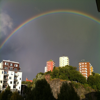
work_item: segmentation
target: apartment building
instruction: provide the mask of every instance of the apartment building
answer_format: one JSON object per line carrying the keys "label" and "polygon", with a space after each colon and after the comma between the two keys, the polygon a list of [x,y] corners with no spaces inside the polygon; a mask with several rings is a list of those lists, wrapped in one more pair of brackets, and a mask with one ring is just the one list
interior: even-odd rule
{"label": "apartment building", "polygon": [[69,58],[66,56],[61,56],[63,57],[59,57],[59,67],[63,67],[67,65],[69,65]]}
{"label": "apartment building", "polygon": [[0,89],[1,91],[6,89],[9,84],[11,90],[13,91],[17,90],[17,91],[21,92],[21,88],[22,76],[22,72],[20,70],[19,62],[12,61],[8,60],[3,60],[0,64]]}
{"label": "apartment building", "polygon": [[45,72],[52,71],[54,67],[54,63],[55,64],[53,60],[48,60],[50,61],[47,61],[45,69]]}
{"label": "apartment building", "polygon": [[85,78],[86,76],[86,80],[89,76],[90,75],[92,75],[93,69],[92,64],[91,66],[90,62],[79,62],[79,71]]}

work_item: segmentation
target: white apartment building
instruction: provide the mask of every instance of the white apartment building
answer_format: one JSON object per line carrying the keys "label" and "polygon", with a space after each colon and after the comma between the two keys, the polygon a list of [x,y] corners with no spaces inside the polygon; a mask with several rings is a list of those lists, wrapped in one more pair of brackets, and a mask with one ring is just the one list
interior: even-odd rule
{"label": "white apartment building", "polygon": [[63,57],[59,57],[59,67],[63,67],[67,65],[69,65],[69,58],[66,56],[61,56]]}
{"label": "white apartment building", "polygon": [[6,89],[9,84],[11,90],[14,91],[17,89],[17,91],[21,92],[21,88],[22,76],[22,72],[20,71],[19,62],[12,61],[8,60],[3,60],[0,64],[0,89],[1,91]]}
{"label": "white apartment building", "polygon": [[45,66],[44,72],[47,72],[47,66]]}

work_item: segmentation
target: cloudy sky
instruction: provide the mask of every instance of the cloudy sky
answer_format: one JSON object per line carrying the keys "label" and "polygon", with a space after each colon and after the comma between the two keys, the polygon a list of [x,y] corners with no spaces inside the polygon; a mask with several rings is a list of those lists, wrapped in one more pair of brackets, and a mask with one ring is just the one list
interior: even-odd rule
{"label": "cloudy sky", "polygon": [[[96,21],[81,15],[69,13],[64,13],[58,12],[60,13],[55,13],[43,16],[32,21],[27,24],[21,28],[14,34],[13,34],[0,50],[0,62],[3,60],[8,60],[15,61],[20,63],[21,70],[23,73],[23,79],[24,81],[26,77],[31,80],[35,78],[36,74],[40,72],[44,72],[44,67],[46,66],[46,62],[51,59],[55,62],[55,66],[59,67],[59,57],[64,55],[69,57],[70,63],[70,65],[75,66],[76,66],[78,71],[78,63],[83,59],[90,62],[93,66],[95,74],[96,73],[100,73],[100,22],[97,23]],[[8,37],[11,32],[24,22],[32,17],[36,16],[36,15],[51,11],[58,10],[73,10],[88,14],[89,15],[94,17],[99,20],[100,20],[100,12],[97,11],[96,3],[95,0],[1,0],[0,3],[0,46],[4,40]]]}

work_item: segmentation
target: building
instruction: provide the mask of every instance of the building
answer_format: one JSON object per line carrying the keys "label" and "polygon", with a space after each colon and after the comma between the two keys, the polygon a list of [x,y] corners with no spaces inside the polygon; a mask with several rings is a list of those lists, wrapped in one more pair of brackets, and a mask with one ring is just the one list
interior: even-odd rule
{"label": "building", "polygon": [[89,76],[90,75],[92,75],[93,69],[92,64],[91,66],[90,62],[80,62],[79,65],[79,71],[85,78],[86,76],[86,80]]}
{"label": "building", "polygon": [[32,80],[28,80],[28,78],[26,78],[26,81],[29,82],[34,82]]}
{"label": "building", "polygon": [[66,56],[61,56],[63,57],[59,57],[59,67],[63,67],[67,65],[69,65],[69,58]]}
{"label": "building", "polygon": [[47,72],[47,66],[45,66],[44,72]]}
{"label": "building", "polygon": [[21,88],[22,76],[22,72],[20,70],[19,62],[12,61],[8,60],[3,60],[0,64],[0,89],[1,91],[6,89],[9,84],[11,90],[13,91],[18,90],[16,91],[21,92]]}
{"label": "building", "polygon": [[54,67],[54,63],[55,64],[53,60],[48,60],[50,61],[47,61],[45,69],[45,72],[52,71]]}

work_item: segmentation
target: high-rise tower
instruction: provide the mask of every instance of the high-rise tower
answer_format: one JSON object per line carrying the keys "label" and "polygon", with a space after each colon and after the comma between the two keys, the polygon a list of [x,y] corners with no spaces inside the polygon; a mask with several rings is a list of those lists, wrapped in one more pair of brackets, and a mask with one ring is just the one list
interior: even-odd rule
{"label": "high-rise tower", "polygon": [[90,62],[79,62],[79,71],[85,78],[86,76],[86,80],[89,76],[90,75],[92,75],[93,69],[92,64],[91,66]]}
{"label": "high-rise tower", "polygon": [[69,58],[66,56],[61,56],[63,57],[59,57],[59,67],[63,67],[67,65],[69,65]]}

